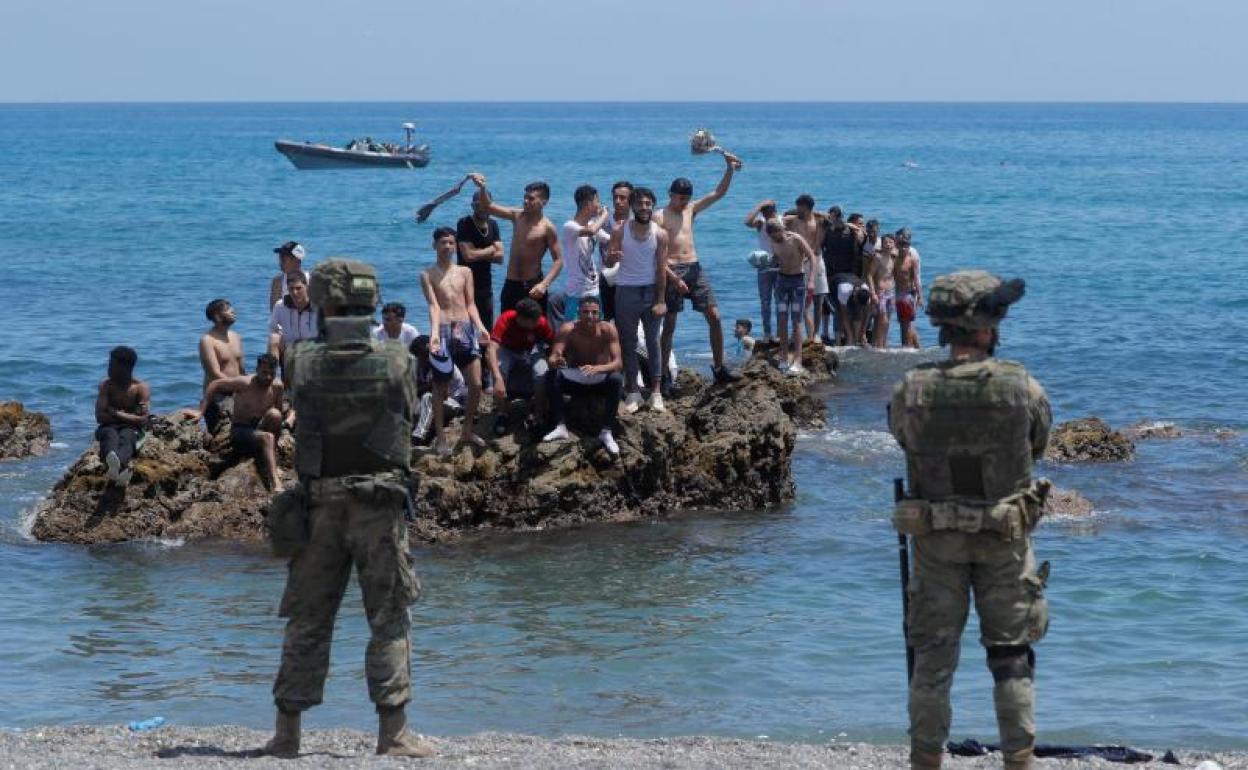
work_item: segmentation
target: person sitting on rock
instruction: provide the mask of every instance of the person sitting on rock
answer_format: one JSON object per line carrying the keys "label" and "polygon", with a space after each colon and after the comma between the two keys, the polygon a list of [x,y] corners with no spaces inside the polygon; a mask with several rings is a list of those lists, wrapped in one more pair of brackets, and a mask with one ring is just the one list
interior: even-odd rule
{"label": "person sitting on rock", "polygon": [[[230,302],[222,297],[211,301],[206,307],[205,315],[214,326],[202,336],[199,343],[199,354],[203,375],[203,387],[205,391],[213,381],[245,375],[243,343],[240,335],[231,329],[236,319],[235,311]],[[209,433],[215,433],[218,425],[233,410],[228,396],[221,395],[209,403],[203,414]]]}
{"label": "person sitting on rock", "polygon": [[578,309],[578,321],[562,325],[548,359],[549,369],[546,376],[547,392],[552,418],[557,426],[542,438],[546,442],[566,440],[570,438],[566,423],[563,395],[567,394],[574,399],[601,398],[605,412],[605,423],[600,430],[598,438],[612,456],[619,456],[619,448],[614,438],[613,429],[623,387],[622,369],[623,365],[619,336],[613,325],[602,321],[600,301],[595,297],[583,297]]}
{"label": "person sitting on rock", "polygon": [[133,473],[129,463],[135,455],[141,432],[149,420],[150,389],[147,383],[133,377],[133,372],[137,362],[137,354],[131,347],[119,346],[110,351],[107,376],[99,384],[94,413],[98,424],[95,436],[99,444],[100,458],[107,469],[107,477],[111,485],[126,487]]}
{"label": "person sitting on rock", "polygon": [[278,359],[267,352],[257,357],[255,374],[219,379],[209,385],[198,408],[188,413],[196,419],[205,414],[209,406],[218,395],[233,394],[234,402],[230,437],[232,450],[242,456],[251,456],[256,462],[263,482],[270,491],[278,485],[280,478],[276,457],[276,444],[284,424],[282,409],[284,385],[277,379]]}
{"label": "person sitting on rock", "polygon": [[[434,382],[445,382],[447,392],[441,401],[441,414],[436,421],[436,429],[440,439],[448,411],[451,418],[463,415],[468,393],[467,383],[460,369],[445,355],[431,356],[429,347],[430,339],[429,335],[419,335],[409,347],[409,351],[417,362],[415,373],[418,393],[420,398],[418,416],[412,436],[414,443],[424,445],[433,438],[435,427]],[[439,441],[439,451],[445,451],[444,444]]]}
{"label": "person sitting on rock", "polygon": [[502,313],[496,322],[491,334],[492,343],[487,350],[487,358],[493,380],[494,409],[496,416],[494,431],[498,437],[506,433],[508,426],[508,416],[503,407],[509,399],[531,399],[535,389],[535,379],[546,374],[546,363],[538,349],[538,343],[550,344],[555,335],[536,300],[526,297],[518,302],[515,308]]}

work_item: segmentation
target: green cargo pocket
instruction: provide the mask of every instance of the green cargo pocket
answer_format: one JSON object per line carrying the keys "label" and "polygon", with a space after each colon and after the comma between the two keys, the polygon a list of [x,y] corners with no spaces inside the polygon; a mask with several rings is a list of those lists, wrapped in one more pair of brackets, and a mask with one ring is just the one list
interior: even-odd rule
{"label": "green cargo pocket", "polygon": [[1049,621],[1047,602],[1044,596],[1044,590],[1047,584],[1050,568],[1049,562],[1042,563],[1036,574],[1025,575],[1023,579],[1025,594],[1028,600],[1026,632],[1027,636],[1026,643],[1034,643],[1040,641],[1047,633]]}
{"label": "green cargo pocket", "polygon": [[265,516],[265,525],[268,533],[273,554],[278,557],[289,558],[296,556],[306,547],[309,537],[309,519],[307,505],[307,498],[302,486],[298,484],[277,495],[269,502]]}
{"label": "green cargo pocket", "polygon": [[904,535],[919,536],[928,534],[933,530],[931,506],[926,500],[912,499],[898,501],[895,507],[892,518],[892,524],[897,532]]}

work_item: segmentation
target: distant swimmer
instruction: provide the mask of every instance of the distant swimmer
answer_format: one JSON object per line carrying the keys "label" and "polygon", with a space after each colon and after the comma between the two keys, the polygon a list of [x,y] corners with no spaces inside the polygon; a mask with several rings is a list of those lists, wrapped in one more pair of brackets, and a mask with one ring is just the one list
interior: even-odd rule
{"label": "distant swimmer", "polygon": [[[550,197],[550,187],[543,181],[534,182],[525,186],[522,208],[503,207],[494,202],[483,175],[474,173],[470,177],[479,188],[480,200],[490,214],[513,223],[513,235],[505,280],[500,297],[500,312],[512,309],[521,298],[528,295],[547,310],[547,298],[551,285],[562,269],[563,257],[557,229],[553,222],[543,214]],[[550,273],[543,274],[542,261],[548,250],[552,259]]]}
{"label": "distant swimmer", "polygon": [[917,161],[907,160],[902,163],[902,166],[905,168],[912,169],[921,167]]}
{"label": "distant swimmer", "polygon": [[269,300],[265,310],[270,310],[281,298],[289,293],[287,277],[293,270],[303,273],[306,283],[309,274],[303,268],[303,261],[306,256],[306,248],[296,241],[287,241],[273,250],[277,255],[279,273],[271,279]]}
{"label": "distant swimmer", "polygon": [[284,419],[282,411],[284,386],[277,378],[278,362],[276,356],[266,353],[257,357],[255,374],[230,377],[216,380],[209,385],[198,408],[188,413],[195,418],[205,415],[215,399],[224,395],[232,395],[234,401],[230,437],[232,450],[241,456],[252,457],[256,462],[262,481],[267,489],[274,490],[281,482],[276,457],[276,443],[280,435]]}
{"label": "distant swimmer", "polygon": [[[235,310],[228,300],[219,298],[211,301],[206,307],[205,316],[213,324],[212,328],[201,337],[199,344],[199,356],[203,374],[203,387],[205,391],[212,382],[225,378],[241,376],[245,373],[243,342],[240,335],[231,328],[236,320]],[[204,412],[204,417],[210,433],[214,433],[224,410],[229,411],[228,396],[223,395],[208,403]]]}
{"label": "distant swimmer", "polygon": [[621,371],[623,364],[619,336],[614,326],[601,320],[600,302],[597,297],[586,297],[580,303],[578,321],[562,326],[551,351],[547,376],[547,391],[552,420],[556,427],[542,438],[546,442],[566,440],[570,438],[565,419],[564,395],[601,401],[605,412],[605,420],[597,437],[610,455],[619,456],[619,448],[613,435],[623,382]]}
{"label": "distant swimmer", "polygon": [[110,351],[107,376],[99,384],[94,411],[98,426],[95,435],[99,445],[100,458],[107,470],[107,477],[112,485],[125,487],[132,478],[130,463],[135,454],[140,435],[149,420],[150,390],[148,384],[135,378],[133,374],[138,359],[137,354],[131,347],[119,346]]}
{"label": "distant swimmer", "polygon": [[[723,155],[726,165],[723,176],[714,191],[694,201],[692,181],[683,177],[675,179],[669,187],[669,203],[655,214],[655,221],[667,234],[669,240],[666,303],[667,311],[662,334],[663,361],[670,353],[679,315],[687,299],[691,302],[694,310],[703,313],[708,326],[713,363],[712,372],[717,382],[737,380],[739,376],[729,370],[724,361],[724,338],[718,304],[705,269],[699,261],[694,238],[694,220],[697,215],[724,197],[741,162],[734,154],[724,151]],[[670,372],[666,382],[671,387]]]}
{"label": "distant swimmer", "polygon": [[[432,234],[437,262],[422,273],[421,284],[428,306],[431,330],[429,347],[431,356],[447,356],[462,371],[468,386],[468,402],[460,440],[482,448],[484,440],[475,434],[475,423],[481,390],[481,340],[489,344],[489,330],[485,328],[474,302],[473,277],[470,268],[456,265],[451,261],[457,250],[455,231],[441,226]],[[449,450],[445,439],[442,405],[447,393],[447,383],[434,380],[434,405],[439,454]]]}

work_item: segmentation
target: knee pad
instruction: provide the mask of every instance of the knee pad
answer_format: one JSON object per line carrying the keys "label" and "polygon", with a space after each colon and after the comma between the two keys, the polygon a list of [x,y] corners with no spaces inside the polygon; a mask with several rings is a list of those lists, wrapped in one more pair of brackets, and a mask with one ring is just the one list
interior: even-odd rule
{"label": "knee pad", "polygon": [[995,682],[999,683],[1011,679],[1034,679],[1035,661],[1034,649],[1028,644],[1022,645],[995,646],[987,648],[987,663]]}

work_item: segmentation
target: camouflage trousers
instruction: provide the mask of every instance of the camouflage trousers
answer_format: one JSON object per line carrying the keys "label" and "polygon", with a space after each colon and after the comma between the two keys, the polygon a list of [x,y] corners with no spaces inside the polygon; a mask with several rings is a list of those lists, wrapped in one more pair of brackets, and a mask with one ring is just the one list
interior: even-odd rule
{"label": "camouflage trousers", "polygon": [[335,616],[355,565],[371,634],[366,652],[365,667],[370,699],[378,706],[403,706],[410,700],[410,605],[419,597],[419,586],[408,561],[405,517],[406,489],[385,476],[348,476],[306,482],[309,511],[309,540],[301,552],[290,561],[288,582],[281,603],[280,615],[287,618],[281,664],[273,690],[276,704],[282,711],[299,712],[321,703],[328,668]]}
{"label": "camouflage trousers", "polygon": [[980,641],[988,652],[988,666],[994,678],[994,703],[1004,758],[1029,754],[1034,742],[1034,656],[1029,645],[1044,637],[1048,624],[1047,604],[1043,596],[1044,580],[1037,574],[1029,537],[1004,541],[998,533],[939,531],[913,538],[914,571],[910,586],[909,637],[915,652],[915,665],[909,698],[911,748],[939,755],[949,735],[952,714],[949,696],[972,592],[980,622]]}

